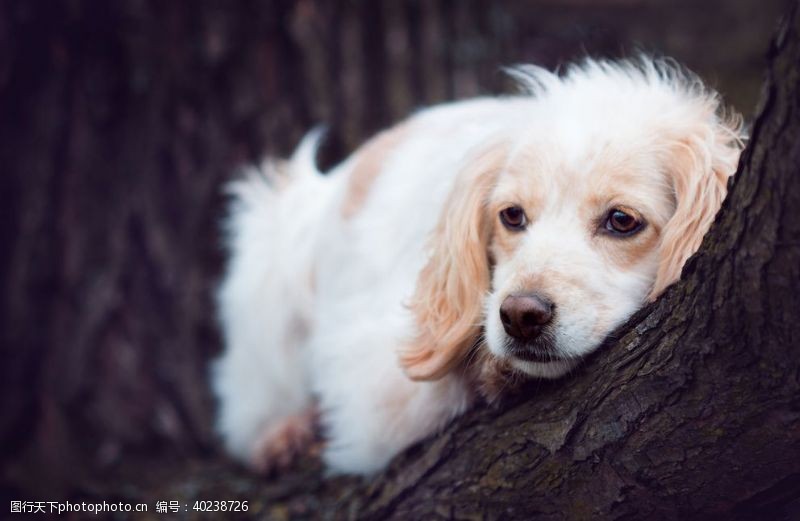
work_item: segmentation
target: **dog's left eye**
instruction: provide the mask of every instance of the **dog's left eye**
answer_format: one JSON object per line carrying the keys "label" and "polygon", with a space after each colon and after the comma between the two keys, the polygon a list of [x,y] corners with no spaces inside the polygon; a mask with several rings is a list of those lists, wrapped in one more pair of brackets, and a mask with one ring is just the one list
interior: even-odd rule
{"label": "dog's left eye", "polygon": [[502,210],[499,215],[501,221],[505,227],[513,231],[518,231],[524,228],[527,223],[527,219],[524,210],[517,206],[512,206]]}
{"label": "dog's left eye", "polygon": [[631,235],[642,229],[643,223],[634,216],[618,208],[614,208],[608,214],[605,223],[605,229],[616,235],[622,235],[624,236]]}

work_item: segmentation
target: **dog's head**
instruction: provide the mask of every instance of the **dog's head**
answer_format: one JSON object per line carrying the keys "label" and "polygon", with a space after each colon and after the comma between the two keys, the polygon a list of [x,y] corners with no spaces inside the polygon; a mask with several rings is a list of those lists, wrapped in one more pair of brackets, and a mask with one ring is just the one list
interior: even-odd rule
{"label": "dog's head", "polygon": [[696,251],[725,197],[727,180],[735,172],[743,138],[740,119],[722,116],[718,96],[690,75],[667,63],[642,60],[635,63],[584,62],[559,77],[537,68],[520,69],[515,72],[536,98],[522,119],[509,123],[508,132],[467,160],[433,235],[431,258],[421,273],[410,305],[419,329],[417,338],[401,352],[401,364],[412,379],[437,379],[459,363],[470,350],[482,343],[494,355],[529,375],[554,378],[567,372],[631,314],[679,278],[683,264]]}

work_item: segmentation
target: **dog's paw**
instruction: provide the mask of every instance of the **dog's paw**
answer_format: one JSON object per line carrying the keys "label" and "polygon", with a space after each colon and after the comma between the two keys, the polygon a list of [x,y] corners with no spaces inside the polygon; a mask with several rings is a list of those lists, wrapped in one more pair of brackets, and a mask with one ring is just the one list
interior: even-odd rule
{"label": "dog's paw", "polygon": [[250,463],[252,468],[261,474],[267,474],[285,469],[293,463],[298,456],[313,449],[316,439],[316,413],[312,408],[301,413],[284,418],[266,429],[255,446]]}

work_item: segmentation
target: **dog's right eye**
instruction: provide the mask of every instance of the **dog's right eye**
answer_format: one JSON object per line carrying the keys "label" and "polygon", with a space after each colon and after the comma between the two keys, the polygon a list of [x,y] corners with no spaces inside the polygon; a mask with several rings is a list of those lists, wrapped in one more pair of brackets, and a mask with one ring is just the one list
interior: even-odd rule
{"label": "dog's right eye", "polygon": [[499,215],[501,221],[506,228],[513,231],[518,231],[523,229],[527,223],[527,219],[524,210],[517,206],[512,206],[502,210]]}

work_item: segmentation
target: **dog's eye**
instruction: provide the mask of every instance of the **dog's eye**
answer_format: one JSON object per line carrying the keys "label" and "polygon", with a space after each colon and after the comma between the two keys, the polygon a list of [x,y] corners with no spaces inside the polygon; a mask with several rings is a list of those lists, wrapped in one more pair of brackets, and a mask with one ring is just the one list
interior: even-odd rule
{"label": "dog's eye", "polygon": [[501,221],[508,229],[516,231],[523,229],[527,223],[527,219],[524,210],[517,206],[512,206],[502,210],[499,215]]}
{"label": "dog's eye", "polygon": [[635,217],[620,209],[616,208],[610,211],[606,219],[605,225],[605,229],[617,235],[630,235],[640,230],[643,223]]}

